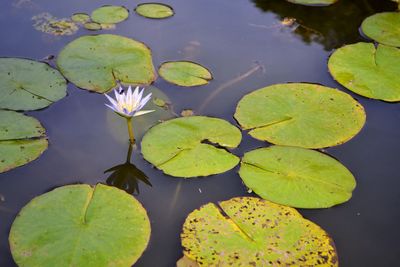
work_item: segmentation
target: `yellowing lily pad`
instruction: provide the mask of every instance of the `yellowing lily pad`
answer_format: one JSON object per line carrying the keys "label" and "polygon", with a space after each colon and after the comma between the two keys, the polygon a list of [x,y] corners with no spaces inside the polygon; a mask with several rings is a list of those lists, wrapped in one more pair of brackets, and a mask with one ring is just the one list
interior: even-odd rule
{"label": "yellowing lily pad", "polygon": [[169,6],[164,4],[158,3],[142,3],[144,4],[139,4],[135,9],[136,13],[144,17],[155,19],[161,19],[170,17],[174,15],[174,11],[173,11],[172,7]]}
{"label": "yellowing lily pad", "polygon": [[48,143],[45,134],[45,130],[37,120],[31,117],[12,111],[0,110],[0,173],[7,171],[26,164],[36,159],[47,149]]}
{"label": "yellowing lily pad", "polygon": [[57,60],[57,64],[61,72],[66,78],[77,86],[84,89],[101,93],[106,92],[113,88],[117,85],[116,81],[118,80],[126,84],[142,84],[146,85],[150,84],[154,81],[155,76],[150,49],[142,43],[122,36],[107,34],[102,35],[84,36],[77,39],[68,44],[60,53]]}
{"label": "yellowing lily pad", "polygon": [[69,266],[101,267],[116,266],[126,267],[135,263],[147,246],[150,235],[150,223],[145,210],[137,200],[123,191],[113,187],[99,184],[94,188],[88,185],[71,185],[61,187],[35,198],[22,209],[12,225],[9,238],[12,255],[18,266],[38,266],[42,267]]}
{"label": "yellowing lily pad", "polygon": [[30,60],[17,58],[0,58],[0,108],[4,109],[21,110],[34,110],[44,108],[61,99],[66,96],[66,81],[58,71],[52,68],[47,64]]}
{"label": "yellowing lily pad", "polygon": [[125,7],[121,6],[116,6],[106,5],[94,10],[91,15],[91,16],[92,21],[102,24],[113,24],[121,22],[127,19],[129,15],[129,12]]}
{"label": "yellowing lily pad", "polygon": [[267,141],[274,144],[310,148],[320,148],[338,145],[349,140],[359,132],[365,123],[366,117],[363,107],[349,95],[338,90],[314,84],[300,83],[290,83],[288,84],[278,84],[266,87],[255,91],[243,97],[239,102],[234,116],[244,130],[250,130],[248,134],[257,139]]}
{"label": "yellowing lily pad", "polygon": [[293,147],[272,146],[272,147],[258,149],[245,153],[241,163],[239,174],[246,186],[258,195],[265,199],[284,205],[300,208],[327,208],[348,201],[351,197],[356,184],[355,180],[350,171],[339,162],[332,158],[317,151]]}
{"label": "yellowing lily pad", "polygon": [[71,16],[71,19],[73,22],[82,23],[82,24],[90,21],[90,16],[88,14],[84,13],[76,13]]}
{"label": "yellowing lily pad", "polygon": [[337,2],[339,0],[285,0],[287,1],[296,4],[312,6],[325,6],[333,4]]}
{"label": "yellowing lily pad", "polygon": [[221,173],[229,170],[236,166],[239,161],[238,157],[230,153],[225,149],[237,147],[241,140],[241,134],[239,130],[228,122],[221,119],[199,116],[192,116],[173,119],[154,126],[146,133],[142,140],[141,147],[144,158],[165,173],[173,176],[186,178],[211,175]]}
{"label": "yellowing lily pad", "polygon": [[400,12],[383,12],[385,13],[380,13],[373,15],[369,17],[364,20],[361,27],[364,34],[370,38],[382,44],[398,47],[400,47]]}
{"label": "yellowing lily pad", "polygon": [[[185,221],[181,235],[182,245],[184,249],[183,253],[189,260],[185,260],[190,264],[190,260],[197,262],[199,266],[312,266],[330,267],[338,266],[337,254],[332,240],[326,232],[317,225],[305,219],[294,209],[257,198],[247,197],[239,197],[220,202],[218,206],[211,203],[205,205],[189,214]],[[184,266],[194,266],[192,265],[180,265]]]}
{"label": "yellowing lily pad", "polygon": [[329,70],[334,79],[350,90],[360,95],[370,98],[378,99],[390,102],[400,101],[400,49],[379,44],[377,48],[371,43],[361,43],[363,42],[345,46],[335,51],[330,58],[328,64]]}
{"label": "yellowing lily pad", "polygon": [[169,82],[177,85],[186,87],[203,85],[208,84],[213,77],[209,70],[199,64],[193,62],[185,61],[176,61],[172,62],[167,62],[162,64],[159,69],[159,73],[162,78]]}

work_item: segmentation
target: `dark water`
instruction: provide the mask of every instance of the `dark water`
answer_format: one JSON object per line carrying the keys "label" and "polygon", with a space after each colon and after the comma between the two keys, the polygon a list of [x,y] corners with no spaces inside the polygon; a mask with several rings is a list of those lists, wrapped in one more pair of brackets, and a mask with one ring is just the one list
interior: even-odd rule
{"label": "dark water", "polygon": [[[271,84],[287,82],[313,82],[345,90],[329,76],[326,65],[329,54],[337,47],[362,40],[357,30],[363,18],[380,11],[395,10],[395,5],[388,0],[342,0],[333,6],[324,8],[296,6],[281,0],[218,0],[172,0],[163,2],[172,5],[177,14],[168,20],[149,20],[133,14],[112,32],[142,41],[152,48],[154,64],[158,66],[162,61],[184,59],[197,61],[212,70],[215,78],[209,85],[197,88],[180,88],[158,79],[154,85],[159,88],[170,98],[176,111],[191,108],[198,114],[224,118],[234,123],[233,114],[237,102],[244,94]],[[358,182],[353,197],[348,203],[324,210],[300,210],[303,215],[323,227],[334,239],[338,250],[341,266],[358,267],[399,266],[400,254],[400,232],[398,227],[400,219],[400,156],[400,106],[355,96],[365,107],[368,119],[366,125],[359,135],[348,143],[326,150],[329,154],[337,158],[353,172]],[[103,174],[104,170],[124,162],[128,148],[125,133],[116,136],[111,116],[104,106],[104,96],[80,90],[69,84],[67,97],[44,110],[28,113],[40,120],[46,128],[51,146],[39,159],[29,164],[0,175],[0,193],[5,199],[0,205],[0,267],[15,267],[9,249],[7,239],[11,223],[19,210],[34,197],[59,186],[74,183],[94,184],[106,181],[108,175]],[[149,177],[152,188],[141,182],[138,198],[147,210],[152,223],[152,234],[149,247],[135,266],[173,266],[181,254],[179,235],[183,221],[189,212],[203,204],[248,194],[237,173],[237,168],[224,174],[198,179],[187,180],[165,176],[141,158],[140,153],[134,152],[132,162]],[[48,12],[57,17],[67,17],[76,12],[89,12],[104,4],[124,4],[132,11],[139,1],[106,1],[2,0],[0,4],[0,55],[40,59],[50,54],[57,55],[64,45],[79,36],[91,33],[82,29],[75,35],[56,38],[33,29],[31,17],[42,12]],[[234,151],[237,155],[267,144],[254,140],[245,133],[240,147]],[[285,17],[295,17],[300,26],[282,27],[279,22]],[[204,105],[204,101],[221,86],[226,88]],[[235,83],[228,82],[245,73],[245,78]],[[264,68],[253,71],[255,63]]]}

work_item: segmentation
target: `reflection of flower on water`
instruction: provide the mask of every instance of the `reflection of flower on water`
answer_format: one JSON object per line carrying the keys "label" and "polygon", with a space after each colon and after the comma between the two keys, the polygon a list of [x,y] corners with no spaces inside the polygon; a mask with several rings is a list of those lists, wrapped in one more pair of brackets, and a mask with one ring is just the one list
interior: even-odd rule
{"label": "reflection of flower on water", "polygon": [[144,173],[133,164],[130,162],[133,149],[133,145],[130,143],[127,158],[125,163],[118,165],[104,171],[105,174],[111,172],[110,176],[107,178],[106,182],[108,185],[116,187],[125,191],[130,194],[134,194],[139,195],[139,180],[149,186],[152,186],[148,178],[145,173]]}

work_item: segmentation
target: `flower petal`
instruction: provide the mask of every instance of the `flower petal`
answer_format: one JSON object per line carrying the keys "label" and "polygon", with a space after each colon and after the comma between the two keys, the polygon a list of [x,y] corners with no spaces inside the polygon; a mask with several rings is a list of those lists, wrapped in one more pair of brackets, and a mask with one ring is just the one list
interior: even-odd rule
{"label": "flower petal", "polygon": [[156,111],[154,110],[143,110],[141,111],[136,112],[133,116],[134,116],[134,117],[143,115],[149,113]]}

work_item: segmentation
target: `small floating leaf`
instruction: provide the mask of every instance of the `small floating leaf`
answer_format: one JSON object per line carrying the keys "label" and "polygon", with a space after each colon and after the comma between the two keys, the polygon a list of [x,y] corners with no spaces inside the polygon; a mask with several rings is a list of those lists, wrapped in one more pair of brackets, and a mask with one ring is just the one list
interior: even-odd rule
{"label": "small floating leaf", "polygon": [[0,110],[0,173],[1,173],[26,164],[36,159],[47,149],[48,143],[45,134],[45,130],[36,119],[13,111],[8,111]]}
{"label": "small floating leaf", "polygon": [[116,28],[116,24],[107,24],[104,23],[100,24],[102,29],[105,30],[112,30]]}
{"label": "small floating leaf", "polygon": [[167,62],[162,64],[159,69],[159,73],[162,78],[169,82],[177,85],[186,87],[203,85],[208,83],[212,79],[212,75],[209,70],[199,64],[187,61],[177,61],[173,62]]}
{"label": "small floating leaf", "polygon": [[130,195],[114,187],[99,184],[94,188],[88,185],[71,185],[61,187],[35,198],[22,209],[12,225],[9,238],[11,250],[14,259],[19,266],[30,266],[51,267],[63,265],[70,266],[102,267],[113,266],[130,266],[137,261],[147,246],[150,235],[150,223],[146,211],[138,201]]}
{"label": "small floating leaf", "polygon": [[187,178],[191,177],[204,176],[221,173],[229,170],[238,164],[239,160],[236,156],[228,152],[225,148],[234,148],[238,146],[241,140],[241,134],[239,130],[228,122],[221,119],[199,116],[192,116],[173,119],[162,123],[155,126],[148,131],[143,138],[141,145],[144,158],[165,173],[174,176]]}
{"label": "small floating leaf", "polygon": [[136,13],[144,17],[156,19],[161,19],[170,17],[174,15],[174,11],[173,11],[172,7],[169,6],[164,4],[158,3],[145,3],[143,4],[139,4],[135,9]]}
{"label": "small floating leaf", "polygon": [[245,153],[241,163],[239,174],[247,187],[263,198],[284,205],[300,208],[327,208],[348,201],[351,197],[356,184],[355,180],[350,171],[340,163],[334,159],[319,152],[302,148],[290,147],[273,146],[271,147],[258,149]]}
{"label": "small floating leaf", "polygon": [[[219,203],[219,207],[211,203],[205,205],[189,214],[184,223],[181,238],[185,257],[197,262],[199,266],[315,266],[334,267],[338,266],[337,255],[333,241],[326,232],[317,225],[305,219],[294,209],[257,198],[247,197],[238,197]],[[185,267],[194,265],[181,265]]]}
{"label": "small floating leaf", "polygon": [[370,38],[380,43],[391,46],[400,47],[400,12],[383,12],[385,13],[380,13],[373,15],[369,17],[364,20],[361,27],[364,34]]}
{"label": "small floating leaf", "polygon": [[87,22],[86,24],[85,22],[83,26],[88,30],[95,31],[100,30],[102,29],[102,25],[96,22]]}
{"label": "small floating leaf", "polygon": [[76,13],[72,15],[71,18],[72,21],[83,24],[90,21],[90,16],[88,14],[84,13]]}
{"label": "small floating leaf", "polygon": [[339,0],[285,0],[287,1],[296,4],[312,6],[325,6],[333,4],[337,2]]}
{"label": "small floating leaf", "polygon": [[66,96],[66,81],[58,71],[52,68],[47,64],[30,60],[17,58],[0,58],[0,92],[1,96],[0,101],[0,108],[4,109],[21,110],[34,110],[46,107]]}
{"label": "small floating leaf", "polygon": [[155,78],[154,68],[152,63],[151,52],[147,46],[140,42],[122,36],[107,34],[102,35],[84,36],[77,39],[68,44],[61,52],[57,59],[57,64],[62,74],[70,81],[81,88],[101,93],[106,92],[113,88],[117,85],[116,80],[128,84],[150,84]]}
{"label": "small floating leaf", "polygon": [[308,148],[322,148],[337,145],[346,142],[357,134],[364,125],[366,117],[363,107],[349,95],[338,90],[314,84],[300,83],[290,83],[288,84],[278,84],[266,87],[255,91],[243,97],[238,104],[236,110],[235,117],[244,130],[250,130],[249,134],[257,139],[267,141],[274,144],[303,147]]}
{"label": "small floating leaf", "polygon": [[393,47],[383,45],[379,45],[376,49],[373,43],[361,43],[354,44],[345,46],[335,51],[330,58],[328,64],[329,70],[334,79],[350,90],[360,95],[370,98],[378,99],[390,102],[400,101],[400,49]]}
{"label": "small floating leaf", "polygon": [[92,21],[103,24],[113,24],[121,22],[127,19],[129,15],[129,12],[125,7],[121,6],[113,6],[107,5],[96,9],[92,12],[91,17]]}

